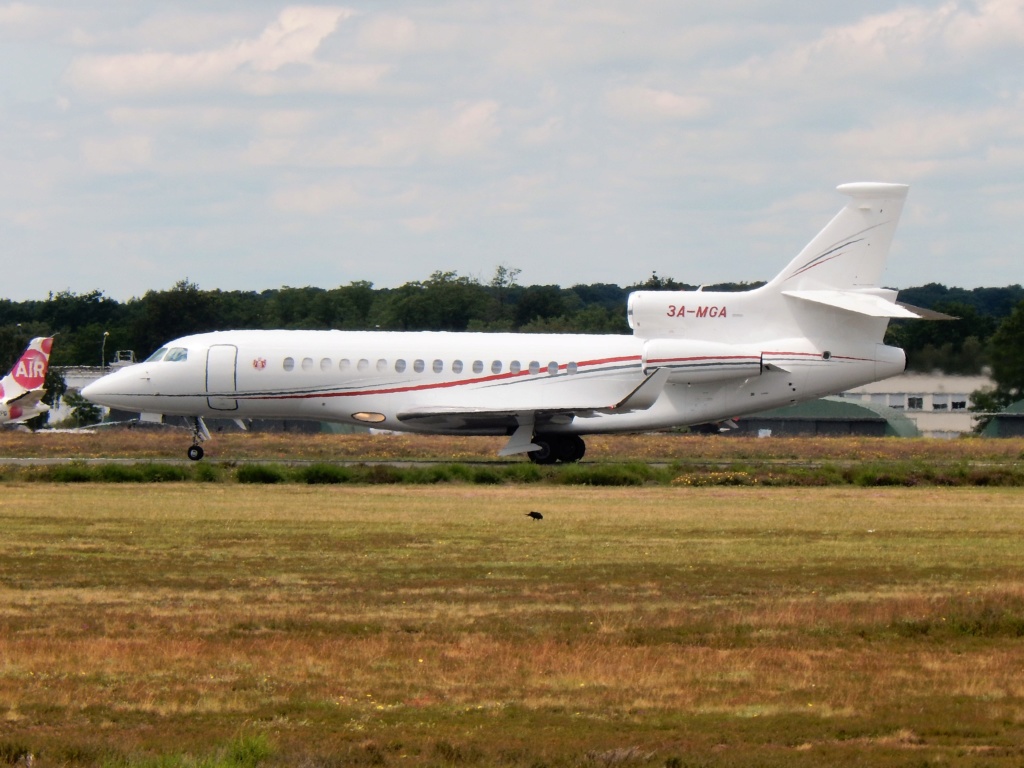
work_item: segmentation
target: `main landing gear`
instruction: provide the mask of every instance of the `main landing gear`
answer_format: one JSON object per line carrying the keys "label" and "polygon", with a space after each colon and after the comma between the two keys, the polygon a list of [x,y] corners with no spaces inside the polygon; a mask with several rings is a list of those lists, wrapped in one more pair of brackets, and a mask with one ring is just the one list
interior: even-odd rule
{"label": "main landing gear", "polygon": [[532,441],[539,449],[527,453],[532,462],[543,465],[559,462],[566,463],[575,463],[583,458],[586,448],[584,440],[578,435],[572,434],[536,434]]}

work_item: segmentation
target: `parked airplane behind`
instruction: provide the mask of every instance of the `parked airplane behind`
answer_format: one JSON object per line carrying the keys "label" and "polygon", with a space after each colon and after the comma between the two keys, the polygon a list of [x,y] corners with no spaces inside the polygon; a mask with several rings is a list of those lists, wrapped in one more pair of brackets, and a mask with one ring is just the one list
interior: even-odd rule
{"label": "parked airplane behind", "polygon": [[631,293],[627,313],[633,335],[246,330],[204,333],[173,340],[140,364],[110,374],[84,388],[81,394],[99,404],[129,410],[191,417],[193,426],[192,460],[204,455],[200,442],[209,436],[202,417],[311,419],[414,432],[509,436],[501,455],[527,453],[535,463],[576,462],[585,454],[585,434],[641,431],[719,421],[830,394],[900,373],[905,367],[904,351],[881,343],[890,317],[922,317],[921,313],[895,302],[896,292],[880,288],[880,279],[908,188],[899,184],[857,183],[837,187],[851,201],[769,284],[746,292],[679,291]]}
{"label": "parked airplane behind", "polygon": [[50,407],[40,401],[45,392],[44,385],[53,339],[40,337],[32,340],[12,369],[0,382],[0,424],[22,422],[48,411]]}

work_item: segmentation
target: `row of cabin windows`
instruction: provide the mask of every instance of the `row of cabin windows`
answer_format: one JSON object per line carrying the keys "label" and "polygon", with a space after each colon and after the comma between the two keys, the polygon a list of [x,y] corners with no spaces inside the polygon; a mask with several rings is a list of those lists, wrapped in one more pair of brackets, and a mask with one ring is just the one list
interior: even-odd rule
{"label": "row of cabin windows", "polygon": [[[392,368],[397,373],[403,373],[410,369],[418,374],[427,370],[428,362],[422,359],[415,359],[411,364],[404,359],[396,359],[392,365],[387,359],[379,359],[374,362],[364,358],[354,362],[346,357],[338,361],[337,367],[339,371],[346,372],[354,368],[360,372],[365,372],[374,367],[377,372],[383,373]],[[437,374],[443,373],[447,370],[455,374],[460,374],[466,371],[466,367],[462,360],[455,360],[448,364],[443,360],[435,359],[430,364],[430,369]],[[312,371],[318,366],[313,358],[306,357],[297,365],[304,371]],[[505,363],[499,360],[495,360],[490,363],[489,370],[490,374],[499,374],[506,370]],[[334,369],[334,363],[331,358],[322,358],[319,362],[319,368],[323,373]],[[514,374],[523,371],[522,363],[516,359],[507,364],[507,372]],[[475,360],[470,367],[473,374],[482,374],[485,370],[485,361]],[[297,366],[295,358],[285,357],[283,361],[283,370],[292,372]],[[551,360],[543,370],[550,375],[556,375],[559,370],[559,364]],[[542,370],[540,362],[532,361],[526,366],[530,374],[539,374]],[[566,373],[575,374],[578,369],[577,363],[571,362],[566,365]]]}

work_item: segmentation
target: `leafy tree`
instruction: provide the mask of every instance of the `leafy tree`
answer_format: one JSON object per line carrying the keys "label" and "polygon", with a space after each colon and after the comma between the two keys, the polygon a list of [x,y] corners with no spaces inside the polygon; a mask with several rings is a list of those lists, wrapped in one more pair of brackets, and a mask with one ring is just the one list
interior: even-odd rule
{"label": "leafy tree", "polygon": [[[47,371],[44,383],[45,393],[42,398],[42,402],[54,409],[59,405],[67,390],[67,386],[63,375],[51,366]],[[44,413],[25,421],[29,428],[35,430],[42,428],[48,421],[49,413]]]}
{"label": "leafy tree", "polygon": [[1024,300],[1015,307],[1008,318],[1002,322],[991,338],[990,358],[993,378],[997,386],[997,392],[1006,399],[1006,404],[1021,398],[1024,393]]}
{"label": "leafy tree", "polygon": [[532,286],[524,289],[519,297],[515,307],[515,318],[517,327],[522,327],[532,322],[550,320],[563,316],[567,312],[561,289],[555,285],[544,286]]}
{"label": "leafy tree", "polygon": [[489,299],[486,289],[473,278],[460,276],[455,272],[443,272],[437,271],[425,282],[408,283],[393,291],[381,309],[379,325],[385,328],[407,330],[437,330],[460,331],[467,329],[471,320],[485,314]]}
{"label": "leafy tree", "polygon": [[77,427],[82,427],[100,423],[102,419],[102,412],[100,408],[86,399],[76,392],[66,394],[65,399],[66,403],[71,407],[71,412],[68,418],[65,422]]}
{"label": "leafy tree", "polygon": [[138,301],[139,307],[132,329],[133,349],[145,357],[168,340],[185,335],[218,329],[219,324],[216,312],[216,299],[214,295],[200,290],[197,285],[185,279],[176,283],[171,290],[161,292],[149,291]]}
{"label": "leafy tree", "polygon": [[516,281],[522,270],[515,268],[510,268],[500,264],[495,270],[494,274],[489,284],[491,295],[493,299],[493,309],[486,321],[491,324],[497,326],[510,325],[512,320],[512,313],[510,309],[510,298],[513,291],[518,287]]}
{"label": "leafy tree", "polygon": [[991,336],[996,326],[995,318],[981,314],[971,305],[959,302],[940,302],[932,308],[956,319],[941,321],[930,321],[910,320],[893,322],[887,332],[886,342],[907,350],[908,360],[908,369],[919,371],[941,370],[948,373],[975,374],[981,371],[987,360],[983,341]]}
{"label": "leafy tree", "polygon": [[349,285],[339,287],[329,292],[328,296],[331,306],[331,320],[330,327],[338,329],[364,329],[370,327],[369,319],[375,303],[375,294],[372,283],[367,281],[353,281]]}
{"label": "leafy tree", "polygon": [[[1000,325],[991,338],[989,354],[992,376],[996,385],[994,390],[978,390],[971,394],[972,405],[971,410],[980,413],[992,413],[1000,410],[1024,397],[1024,301],[1021,301]],[[991,418],[981,417],[976,426],[977,431],[983,430]]]}
{"label": "leafy tree", "polygon": [[677,281],[670,277],[661,277],[657,275],[656,271],[652,271],[651,276],[641,283],[631,286],[629,290],[670,291],[687,290],[691,290],[695,287]]}

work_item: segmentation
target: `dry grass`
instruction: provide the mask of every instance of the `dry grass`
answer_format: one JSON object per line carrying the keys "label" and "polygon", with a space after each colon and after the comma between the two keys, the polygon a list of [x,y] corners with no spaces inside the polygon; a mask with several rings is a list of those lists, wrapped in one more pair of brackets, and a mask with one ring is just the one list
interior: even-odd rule
{"label": "dry grass", "polygon": [[[36,754],[36,765],[145,763],[145,755],[209,755],[242,732],[268,736],[271,763],[315,765],[694,765],[951,764],[1020,765],[1024,735],[1024,590],[1020,578],[1024,508],[1020,492],[1001,490],[588,489],[451,487],[259,488],[185,485],[171,487],[6,485],[0,528],[0,755]],[[535,524],[522,513],[542,509],[545,520]]]}
{"label": "dry grass", "polygon": [[[659,434],[587,437],[587,461],[795,460],[854,460],[858,461],[917,460],[932,462],[1015,462],[1024,457],[1024,439],[991,439],[969,438],[954,440],[887,438],[758,438]],[[205,444],[209,460],[222,461],[253,459],[284,460],[360,460],[433,459],[450,461],[495,460],[505,438],[433,436],[402,434],[379,435],[357,434],[350,435],[222,432]],[[109,429],[86,433],[0,431],[0,457],[103,457],[182,458],[191,438],[185,430]]]}

